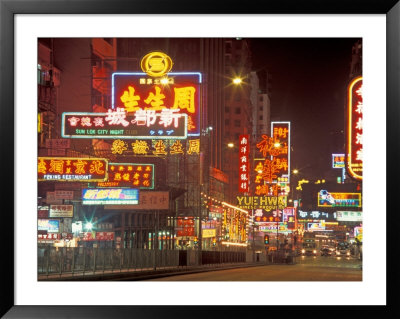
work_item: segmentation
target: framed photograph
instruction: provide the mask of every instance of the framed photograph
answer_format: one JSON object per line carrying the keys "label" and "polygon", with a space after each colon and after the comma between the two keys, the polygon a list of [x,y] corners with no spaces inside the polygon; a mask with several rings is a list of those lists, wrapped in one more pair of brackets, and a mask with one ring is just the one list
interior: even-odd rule
{"label": "framed photograph", "polygon": [[393,199],[399,156],[395,146],[399,135],[400,5],[397,0],[345,1],[279,1],[213,3],[207,0],[196,5],[177,0],[161,1],[0,1],[1,45],[0,95],[3,196],[2,298],[0,314],[6,318],[147,318],[195,316],[242,316],[271,314],[292,316],[327,310],[338,315],[345,310],[354,315],[370,313],[395,315],[394,285],[395,227]]}

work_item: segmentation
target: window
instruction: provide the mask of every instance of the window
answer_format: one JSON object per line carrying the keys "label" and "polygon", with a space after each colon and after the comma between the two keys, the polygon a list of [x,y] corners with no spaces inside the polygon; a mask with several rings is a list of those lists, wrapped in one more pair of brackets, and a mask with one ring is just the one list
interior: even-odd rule
{"label": "window", "polygon": [[235,120],[234,123],[235,128],[236,127],[240,127],[241,125],[241,121],[239,120]]}
{"label": "window", "polygon": [[230,112],[230,108],[229,107],[225,107],[225,113],[229,113]]}
{"label": "window", "polygon": [[226,126],[230,125],[230,120],[229,119],[225,119],[225,124]]}
{"label": "window", "polygon": [[235,110],[235,114],[241,114],[241,108],[240,107],[236,107]]}

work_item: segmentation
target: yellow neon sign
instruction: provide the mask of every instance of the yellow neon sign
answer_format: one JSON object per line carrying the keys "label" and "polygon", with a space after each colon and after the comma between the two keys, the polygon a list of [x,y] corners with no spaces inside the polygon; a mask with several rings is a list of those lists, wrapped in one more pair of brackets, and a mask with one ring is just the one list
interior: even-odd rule
{"label": "yellow neon sign", "polygon": [[353,88],[358,82],[362,81],[362,76],[356,78],[349,84],[348,91],[348,120],[347,149],[348,157],[347,164],[350,175],[354,178],[358,180],[362,180],[362,164],[358,164],[354,163],[353,152],[353,147],[352,142],[354,132],[352,128],[353,122],[353,96],[352,92]]}
{"label": "yellow neon sign", "polygon": [[163,52],[151,52],[144,56],[141,61],[141,69],[150,76],[156,77],[160,77],[164,75],[169,72],[172,68],[173,63],[171,58]]}

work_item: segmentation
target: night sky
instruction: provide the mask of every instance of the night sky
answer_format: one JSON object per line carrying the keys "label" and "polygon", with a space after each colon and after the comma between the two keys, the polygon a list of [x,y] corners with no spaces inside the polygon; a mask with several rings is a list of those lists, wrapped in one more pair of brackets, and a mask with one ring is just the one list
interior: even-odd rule
{"label": "night sky", "polygon": [[349,80],[352,47],[358,39],[352,38],[298,38],[294,39],[286,38],[266,39],[259,38],[251,40],[252,64],[255,71],[267,70],[272,77],[271,86],[271,121],[290,121],[292,129],[292,168],[298,168],[304,177],[317,179],[324,178],[327,171],[331,170],[331,154],[344,152],[344,137],[346,88]]}

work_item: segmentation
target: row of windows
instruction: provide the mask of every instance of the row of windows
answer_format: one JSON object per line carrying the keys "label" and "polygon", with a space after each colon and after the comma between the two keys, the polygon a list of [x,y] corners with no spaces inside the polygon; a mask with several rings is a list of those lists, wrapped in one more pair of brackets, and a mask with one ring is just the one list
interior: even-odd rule
{"label": "row of windows", "polygon": [[[234,122],[233,122],[235,127],[240,127],[241,125],[241,121],[239,120],[234,120]],[[229,119],[225,119],[225,125],[228,126],[230,125],[230,121]]]}
{"label": "row of windows", "polygon": [[[234,114],[241,114],[241,108],[239,107],[235,107],[234,112]],[[231,108],[227,106],[225,108],[225,113],[230,113],[230,110]]]}

